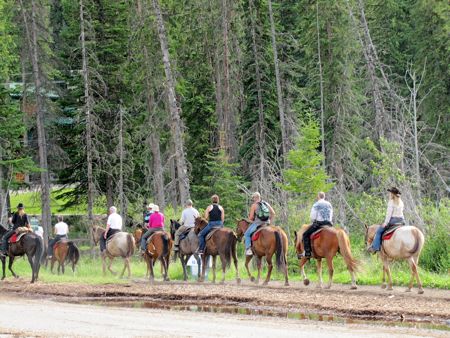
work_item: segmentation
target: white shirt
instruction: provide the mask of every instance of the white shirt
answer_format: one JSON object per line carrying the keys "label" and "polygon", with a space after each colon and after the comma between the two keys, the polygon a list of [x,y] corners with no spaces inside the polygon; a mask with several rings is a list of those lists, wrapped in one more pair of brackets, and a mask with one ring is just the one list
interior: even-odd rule
{"label": "white shirt", "polygon": [[110,229],[116,229],[121,230],[122,228],[122,218],[119,214],[115,213],[111,213],[113,214],[110,214],[107,221],[107,225],[109,225]]}
{"label": "white shirt", "polygon": [[311,210],[310,217],[312,222],[317,221],[321,222],[322,221],[327,221],[332,222],[333,213],[333,209],[331,203],[323,199],[319,199],[313,206]]}
{"label": "white shirt", "polygon": [[391,198],[388,203],[388,207],[387,209],[386,216],[384,224],[386,224],[387,225],[392,217],[400,218],[404,218],[403,212],[404,206],[403,202],[400,200],[398,205],[397,206]]}
{"label": "white shirt", "polygon": [[55,225],[56,235],[67,235],[68,231],[68,225],[64,222],[60,222],[56,224]]}
{"label": "white shirt", "polygon": [[180,224],[190,228],[195,226],[195,218],[199,217],[199,213],[196,208],[191,207],[185,208],[182,212],[180,223]]}
{"label": "white shirt", "polygon": [[43,235],[44,231],[43,233],[43,228],[42,226],[38,226],[37,230],[35,231],[35,235],[36,234],[42,238],[43,238]]}

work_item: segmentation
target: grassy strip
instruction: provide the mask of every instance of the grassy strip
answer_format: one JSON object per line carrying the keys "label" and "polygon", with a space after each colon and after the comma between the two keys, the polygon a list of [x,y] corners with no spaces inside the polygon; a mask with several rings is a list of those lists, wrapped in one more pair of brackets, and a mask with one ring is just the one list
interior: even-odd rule
{"label": "grassy strip", "polygon": [[[74,275],[69,267],[66,265],[66,275],[59,275],[50,273],[49,269],[42,268],[40,275],[40,280],[46,283],[63,282],[73,282],[91,284],[120,283],[126,283],[127,279],[121,279],[108,273],[104,277],[101,268],[101,260],[98,258],[93,259],[86,255],[81,258]],[[358,274],[358,285],[381,285],[381,262],[374,256],[364,258],[361,271]],[[450,289],[450,275],[440,275],[428,272],[421,269],[419,273],[423,283],[424,287]],[[394,285],[407,286],[410,276],[409,269],[406,263],[397,262],[392,265],[392,272],[394,281]],[[341,257],[337,257],[335,267],[334,282],[345,284],[350,284],[350,276],[348,272],[345,268]],[[133,278],[144,278],[146,271],[146,264],[138,257],[133,257],[131,266]],[[28,263],[25,259],[18,259],[14,265],[16,273],[25,278],[31,278],[31,270]],[[178,260],[176,263],[171,262],[169,273],[171,280],[182,280],[183,276],[181,264]],[[316,272],[315,263],[311,262],[306,265],[306,272],[310,281],[317,282],[318,278]],[[298,265],[290,264],[290,281],[301,281]],[[247,279],[247,274],[244,267],[244,258],[240,257],[239,265],[241,277]],[[116,259],[112,266],[115,271],[120,272],[123,264],[121,259]],[[235,277],[234,267],[226,275],[226,281],[233,281]],[[274,270],[272,277],[273,280],[283,281],[283,275]],[[160,268],[159,264],[155,267],[156,279],[161,280]],[[324,282],[328,281],[328,271],[325,263],[323,272]],[[222,278],[220,266],[217,273],[217,278]],[[252,267],[253,274],[256,275],[256,270]],[[265,277],[266,270],[264,268],[263,275]],[[209,280],[213,275],[209,272]],[[8,278],[12,278],[8,272],[7,271]]]}

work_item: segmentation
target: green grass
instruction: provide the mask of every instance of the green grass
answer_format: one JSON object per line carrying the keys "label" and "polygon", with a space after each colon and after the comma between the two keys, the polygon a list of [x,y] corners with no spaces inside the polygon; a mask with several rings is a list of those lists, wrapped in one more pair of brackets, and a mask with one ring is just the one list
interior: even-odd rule
{"label": "green grass", "polygon": [[[75,274],[73,274],[70,268],[66,266],[66,275],[51,274],[49,269],[42,268],[40,274],[40,281],[47,283],[61,282],[66,283],[73,282],[91,284],[124,283],[128,283],[126,279],[121,279],[108,273],[104,277],[101,268],[101,262],[100,258],[92,259],[88,255],[83,255],[77,267]],[[367,257],[358,257],[363,262],[361,271],[357,276],[357,283],[360,285],[381,285],[381,263],[375,256]],[[450,289],[450,275],[440,275],[420,269],[419,273],[423,283],[424,287]],[[392,265],[392,270],[394,285],[401,286],[407,286],[410,276],[409,269],[405,262],[397,262]],[[335,258],[335,266],[334,283],[350,284],[350,276],[344,265],[343,261],[341,257]],[[132,271],[132,278],[144,278],[146,271],[146,264],[138,257],[133,257],[131,269]],[[26,259],[18,259],[14,265],[15,271],[22,277],[27,278],[31,278],[31,270]],[[176,263],[171,262],[169,272],[170,280],[182,280],[182,271],[181,264],[178,260]],[[314,261],[306,264],[306,272],[309,279],[313,282],[317,282],[318,278]],[[289,276],[291,281],[301,281],[298,264],[291,264]],[[239,258],[239,266],[241,278],[248,279],[244,266],[244,259],[241,255]],[[123,264],[121,259],[116,259],[113,265],[115,271],[120,272]],[[284,281],[282,274],[273,269],[272,280]],[[226,277],[226,281],[233,281],[235,277],[234,267],[227,272]],[[323,265],[323,272],[324,282],[328,281],[328,273],[326,264]],[[156,279],[161,281],[160,267],[158,263],[155,269]],[[222,276],[219,264],[217,274],[217,278],[220,280]],[[257,272],[254,267],[250,267],[255,277]],[[10,280],[12,277],[7,271],[7,276]],[[262,278],[265,277],[266,270],[264,269]],[[210,271],[209,279],[213,278]]]}

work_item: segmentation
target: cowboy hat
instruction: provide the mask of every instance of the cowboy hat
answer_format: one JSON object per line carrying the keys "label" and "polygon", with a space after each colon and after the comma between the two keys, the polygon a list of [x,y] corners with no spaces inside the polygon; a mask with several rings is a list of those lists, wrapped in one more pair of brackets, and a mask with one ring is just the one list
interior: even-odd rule
{"label": "cowboy hat", "polygon": [[152,210],[156,212],[159,212],[159,206],[154,204]]}
{"label": "cowboy hat", "polygon": [[147,208],[150,209],[152,209],[153,210],[155,206],[153,203],[149,203],[151,204],[148,204]]}
{"label": "cowboy hat", "polygon": [[17,209],[23,209],[24,207],[23,203],[19,203],[17,206]]}
{"label": "cowboy hat", "polygon": [[392,193],[396,195],[401,195],[401,193],[396,187],[392,187],[388,189],[387,190],[387,191]]}

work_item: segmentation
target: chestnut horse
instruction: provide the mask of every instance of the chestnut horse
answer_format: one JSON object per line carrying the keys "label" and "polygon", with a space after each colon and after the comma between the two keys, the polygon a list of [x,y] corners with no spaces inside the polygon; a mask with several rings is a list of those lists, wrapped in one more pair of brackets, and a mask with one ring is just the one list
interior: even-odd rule
{"label": "chestnut horse", "polygon": [[170,259],[170,255],[173,243],[172,239],[171,239],[169,234],[162,230],[154,233],[147,239],[146,250],[144,254],[144,258],[147,264],[147,268],[149,271],[149,278],[152,283],[154,280],[154,265],[159,258],[162,268],[162,272],[164,281],[169,281],[168,272]]}
{"label": "chestnut horse", "polygon": [[51,267],[50,269],[53,274],[54,263],[58,260],[58,275],[62,269],[62,274],[66,273],[65,272],[65,263],[67,259],[72,265],[72,271],[75,272],[75,267],[78,262],[80,255],[79,251],[76,245],[71,241],[64,240],[60,240],[54,245],[53,252],[54,253],[51,260]]}
{"label": "chestnut horse", "polygon": [[[199,282],[203,282],[205,278],[206,266],[208,257],[212,255],[213,262],[212,264],[213,278],[212,282],[215,283],[216,279],[216,259],[219,255],[222,265],[222,278],[221,283],[223,284],[225,280],[225,276],[226,268],[229,267],[232,259],[236,270],[236,280],[239,285],[241,281],[239,275],[238,262],[236,250],[237,239],[235,234],[231,229],[222,227],[224,228],[213,229],[214,233],[212,235],[206,242],[206,246],[204,255],[202,255],[202,273]],[[197,235],[208,223],[203,217],[197,217],[195,220],[195,226],[194,230]]]}
{"label": "chestnut horse", "polygon": [[[262,257],[265,257],[268,267],[267,275],[263,285],[267,285],[270,280],[273,267],[272,256],[276,253],[276,263],[277,269],[283,273],[285,277],[285,286],[289,286],[288,275],[287,253],[288,249],[288,239],[284,231],[280,227],[270,226],[263,226],[259,232],[259,236],[252,244],[252,250],[257,259],[257,264],[258,272],[256,280],[251,274],[248,266],[253,256],[246,256],[245,266],[251,281],[258,284],[260,279],[262,266]],[[245,232],[251,224],[250,220],[242,219],[237,221],[237,235],[239,240],[241,240]]]}
{"label": "chestnut horse", "polygon": [[[123,276],[126,269],[128,270],[128,279],[131,275],[130,264],[130,257],[134,254],[135,244],[134,239],[132,235],[126,232],[117,232],[112,238],[108,239],[105,251],[101,254],[102,260],[102,264],[103,274],[106,275],[106,258],[109,258],[108,270],[114,275],[116,274],[111,268],[112,263],[115,257],[122,257],[124,261],[124,266],[120,276],[121,277]],[[92,237],[96,246],[99,242],[102,235],[104,237],[105,229],[97,226],[93,226],[92,229]]]}
{"label": "chestnut horse", "polygon": [[[343,229],[330,227],[323,227],[318,237],[311,242],[313,255],[312,258],[317,259],[317,269],[319,280],[318,288],[323,288],[322,271],[322,260],[324,257],[327,261],[329,276],[329,281],[326,287],[327,289],[331,288],[334,270],[333,265],[333,257],[339,252],[343,257],[351,276],[351,289],[357,289],[355,274],[359,263],[352,256],[349,238]],[[304,251],[302,238],[305,231],[309,228],[310,224],[304,224],[295,234],[296,251],[298,255]],[[299,263],[303,279],[304,285],[309,285],[309,280],[306,276],[304,269],[304,266],[309,258],[305,257],[299,257]]]}
{"label": "chestnut horse", "polygon": [[[15,257],[19,257],[27,254],[28,261],[32,270],[32,276],[31,283],[34,283],[38,278],[40,268],[41,264],[41,259],[43,255],[44,249],[44,245],[42,239],[37,235],[31,232],[29,232],[22,236],[19,242],[9,244],[9,248],[7,254],[9,257],[9,262],[8,267],[14,277],[17,278],[19,277],[12,269]],[[0,256],[0,259],[2,263],[2,280],[5,279],[5,272],[6,256]],[[7,231],[7,229],[0,225],[0,240]]]}
{"label": "chestnut horse", "polygon": [[[418,285],[418,293],[423,295],[424,291],[417,271],[419,258],[422,249],[424,245],[424,235],[417,227],[411,226],[402,226],[395,231],[390,239],[383,241],[379,254],[383,263],[382,288],[386,288],[386,273],[389,279],[388,283],[387,290],[392,290],[392,278],[389,265],[391,261],[398,259],[404,259],[408,261],[411,269],[411,278],[408,287],[405,291],[410,292],[413,286],[414,278],[416,278]],[[373,225],[369,227],[366,226],[366,242],[369,248],[372,243],[379,225]]]}

